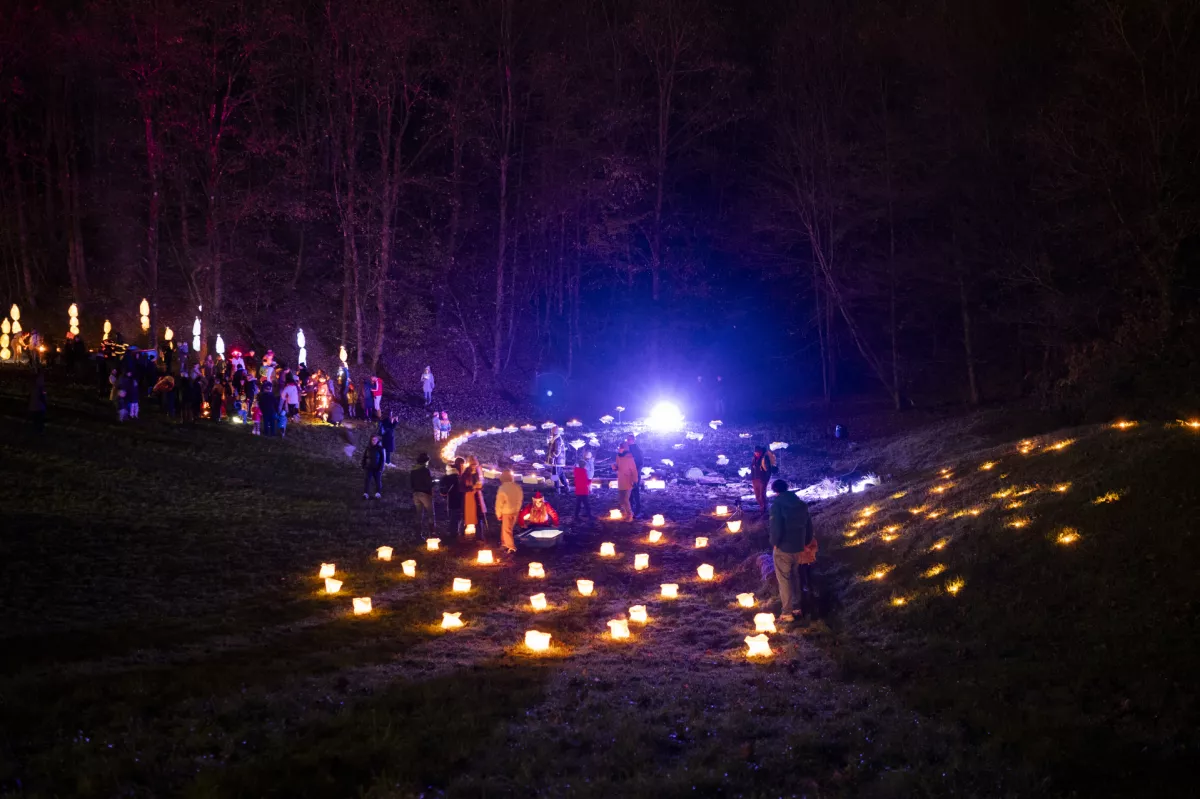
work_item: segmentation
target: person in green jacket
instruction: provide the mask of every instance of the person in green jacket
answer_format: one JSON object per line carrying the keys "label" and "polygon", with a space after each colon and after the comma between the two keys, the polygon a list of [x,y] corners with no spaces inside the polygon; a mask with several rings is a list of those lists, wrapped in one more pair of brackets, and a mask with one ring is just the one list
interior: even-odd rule
{"label": "person in green jacket", "polygon": [[773,560],[782,604],[781,619],[789,622],[796,618],[792,611],[797,604],[800,616],[804,614],[809,587],[809,569],[816,556],[816,543],[811,519],[806,504],[790,491],[786,481],[779,479],[772,484],[776,497],[770,508],[769,536],[773,549]]}

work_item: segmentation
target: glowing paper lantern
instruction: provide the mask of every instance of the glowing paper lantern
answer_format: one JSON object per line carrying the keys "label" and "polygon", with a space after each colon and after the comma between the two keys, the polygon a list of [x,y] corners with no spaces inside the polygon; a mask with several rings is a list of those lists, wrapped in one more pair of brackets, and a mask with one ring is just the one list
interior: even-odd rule
{"label": "glowing paper lantern", "polygon": [[530,596],[530,601],[532,608],[536,611],[546,610],[547,606],[546,596],[543,592]]}
{"label": "glowing paper lantern", "polygon": [[10,316],[13,321],[16,322],[20,320],[20,310],[17,304],[14,303],[10,309]]}
{"label": "glowing paper lantern", "polygon": [[223,357],[225,353],[225,344],[221,335],[219,333],[216,338],[215,344],[215,348],[218,355]]}
{"label": "glowing paper lantern", "polygon": [[464,535],[470,536],[475,535],[476,531],[476,526],[473,524],[466,524],[464,530]]}
{"label": "glowing paper lantern", "polygon": [[106,319],[103,326],[103,335],[102,340],[108,340],[110,334],[112,330],[112,326],[110,321]]}
{"label": "glowing paper lantern", "polygon": [[528,564],[528,576],[531,578],[544,578],[545,574],[543,564],[539,562],[532,562]]}
{"label": "glowing paper lantern", "polygon": [[592,595],[594,588],[594,583],[592,580],[582,579],[577,579],[577,589],[581,595],[586,596]]}
{"label": "glowing paper lantern", "polygon": [[443,616],[441,624],[441,629],[457,629],[462,627],[464,623],[461,620],[461,612],[443,612]]}
{"label": "glowing paper lantern", "polygon": [[298,329],[296,340],[298,348],[302,350],[306,347],[306,340],[305,335],[302,329]]}
{"label": "glowing paper lantern", "polygon": [[741,520],[731,520],[726,523],[727,528],[730,533],[737,533],[740,531],[742,524]]}
{"label": "glowing paper lantern", "polygon": [[493,554],[491,550],[480,550],[477,555],[477,564],[482,565],[489,565],[494,563]]}
{"label": "glowing paper lantern", "polygon": [[610,635],[613,640],[624,640],[630,637],[628,624],[628,620],[622,619],[617,620],[611,620],[606,623],[610,629]]}
{"label": "glowing paper lantern", "polygon": [[708,546],[708,537],[697,537],[695,540],[695,548],[704,548]]}
{"label": "glowing paper lantern", "polygon": [[715,509],[715,515],[720,516],[725,516],[729,514],[728,506],[722,505],[718,505]]}
{"label": "glowing paper lantern", "polygon": [[603,557],[613,557],[616,555],[614,542],[605,542],[601,544],[599,554]]}
{"label": "glowing paper lantern", "polygon": [[148,331],[150,326],[149,313],[150,315],[150,306],[147,299],[143,298],[139,306],[140,320],[143,331]]}
{"label": "glowing paper lantern", "polygon": [[619,488],[618,480],[611,480],[608,485],[609,489],[613,489],[615,490]]}
{"label": "glowing paper lantern", "polygon": [[629,608],[629,614],[630,620],[642,624],[646,624],[648,620],[647,611],[646,607],[643,605],[636,605]]}
{"label": "glowing paper lantern", "polygon": [[750,608],[754,606],[756,602],[755,597],[753,593],[742,593],[737,595],[738,604],[742,607]]}
{"label": "glowing paper lantern", "polygon": [[697,572],[701,580],[706,581],[712,580],[714,576],[714,566],[707,564],[703,564],[697,568]]}
{"label": "glowing paper lantern", "polygon": [[466,578],[453,578],[452,591],[455,592],[462,593],[469,592],[471,588],[471,580]]}
{"label": "glowing paper lantern", "polygon": [[342,581],[332,578],[325,578],[325,589],[327,594],[335,594],[339,592],[342,585]]}
{"label": "glowing paper lantern", "polygon": [[662,538],[662,532],[658,530],[651,530],[648,536],[648,541],[651,543],[658,543]]}
{"label": "glowing paper lantern", "polygon": [[353,610],[355,615],[362,615],[370,613],[372,609],[372,600],[368,597],[357,597],[352,599],[353,605]]}
{"label": "glowing paper lantern", "polygon": [[333,577],[335,574],[335,564],[331,563],[321,563],[318,577],[322,579]]}
{"label": "glowing paper lantern", "polygon": [[754,616],[755,628],[758,633],[769,632],[773,633],[776,632],[775,621],[775,616],[771,613],[759,613]]}
{"label": "glowing paper lantern", "polygon": [[525,646],[533,651],[546,651],[550,648],[551,634],[534,630],[530,630],[525,632]]}
{"label": "glowing paper lantern", "polygon": [[11,324],[8,318],[4,318],[2,323],[0,323],[0,331],[5,335],[11,334]]}
{"label": "glowing paper lantern", "polygon": [[348,354],[343,344],[339,348],[339,361],[344,365],[346,365]]}
{"label": "glowing paper lantern", "polygon": [[609,515],[609,520],[620,520],[623,518],[622,511],[618,509],[611,509]]}
{"label": "glowing paper lantern", "polygon": [[634,566],[635,570],[643,570],[649,567],[649,558],[648,554],[635,554],[635,559]]}
{"label": "glowing paper lantern", "polygon": [[661,514],[654,514],[651,521],[652,526],[659,527],[665,525],[665,517]]}
{"label": "glowing paper lantern", "polygon": [[673,599],[678,597],[678,584],[661,584],[661,597]]}
{"label": "glowing paper lantern", "polygon": [[170,327],[166,327],[164,333],[164,340],[168,342],[173,341],[174,333]]}
{"label": "glowing paper lantern", "polygon": [[747,645],[747,652],[746,654],[748,658],[759,657],[770,657],[773,653],[769,645],[769,640],[767,634],[757,634],[759,635],[745,637],[744,640]]}
{"label": "glowing paper lantern", "polygon": [[436,538],[427,538],[426,541],[427,550],[431,551],[435,551],[439,549],[440,543],[440,539]]}
{"label": "glowing paper lantern", "polygon": [[406,560],[401,563],[403,575],[409,577],[415,577],[416,573],[416,560]]}
{"label": "glowing paper lantern", "polygon": [[377,549],[377,556],[379,560],[389,561],[392,559],[393,549],[389,546],[382,546]]}

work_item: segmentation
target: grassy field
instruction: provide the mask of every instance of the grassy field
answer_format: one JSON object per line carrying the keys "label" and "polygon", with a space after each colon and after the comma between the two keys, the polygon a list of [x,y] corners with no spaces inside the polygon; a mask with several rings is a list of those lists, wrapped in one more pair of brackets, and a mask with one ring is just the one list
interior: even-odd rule
{"label": "grassy field", "polygon": [[[34,796],[663,796],[1166,795],[1196,753],[1196,487],[1190,474],[1200,436],[1191,429],[1147,424],[1125,431],[1102,427],[1055,433],[993,413],[966,419],[922,417],[852,422],[863,444],[850,449],[827,439],[814,423],[754,429],[755,439],[789,441],[783,471],[799,482],[867,468],[885,476],[884,486],[817,506],[823,619],[772,635],[773,659],[749,663],[743,654],[753,612],[778,608],[755,563],[766,534],[752,514],[740,535],[725,534],[706,511],[742,492],[735,487],[690,486],[647,494],[645,511],[667,515],[663,543],[646,542],[647,523],[581,525],[561,551],[477,567],[474,544],[426,553],[396,469],[386,474],[384,502],[361,501],[361,473],[342,450],[365,432],[293,425],[285,441],[257,439],[233,425],[175,426],[147,409],[137,425],[117,426],[106,403],[52,384],[52,426],[40,439],[25,427],[22,383],[0,375],[0,598],[1,793]],[[647,441],[648,457],[712,469],[717,452],[729,455],[731,478],[751,445],[732,425],[698,442]],[[518,451],[532,459],[540,434],[485,438],[462,448],[494,461]],[[645,603],[651,620],[627,641],[610,641],[605,622]],[[316,576],[320,562],[335,562],[345,590],[326,597]],[[423,426],[403,431],[400,461],[432,445]],[[530,655],[520,643],[530,627],[554,634],[550,653]],[[461,611],[466,627],[449,633],[437,627],[443,611]],[[351,596],[371,596],[376,610],[364,618],[350,614]],[[756,593],[762,606],[748,612],[733,601],[742,590]],[[580,576],[596,581],[595,596],[580,597],[573,586]],[[552,607],[535,615],[527,597],[544,591]],[[474,581],[468,596],[447,591],[456,575]],[[658,598],[661,582],[680,583],[679,600]],[[546,579],[527,578],[525,563],[543,561]],[[616,542],[616,559],[596,557],[601,541]],[[416,558],[417,578],[402,577],[399,562]],[[396,548],[391,564],[373,557],[384,543]],[[635,552],[650,554],[650,569],[633,571]],[[701,562],[715,566],[714,582],[696,578]],[[1028,455],[1019,454],[1019,438],[1038,434]],[[592,509],[611,508],[610,492],[600,493]],[[1068,526],[1080,536],[1069,544],[1056,543]],[[690,546],[696,534],[712,539],[704,551]]]}

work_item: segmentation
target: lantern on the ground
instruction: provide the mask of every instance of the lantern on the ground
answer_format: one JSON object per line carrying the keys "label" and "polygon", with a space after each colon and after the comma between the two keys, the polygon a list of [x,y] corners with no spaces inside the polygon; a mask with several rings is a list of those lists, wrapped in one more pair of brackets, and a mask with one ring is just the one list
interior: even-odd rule
{"label": "lantern on the ground", "polygon": [[476,524],[467,524],[464,528],[464,535],[470,536],[475,535],[476,531]]}
{"label": "lantern on the ground", "polygon": [[599,552],[600,556],[605,557],[613,557],[616,555],[615,548],[615,544],[611,542],[602,542]]}
{"label": "lantern on the ground", "polygon": [[770,648],[767,634],[759,634],[754,636],[746,636],[744,640],[747,645],[747,650],[746,654],[748,658],[759,657],[770,657],[773,653]]}
{"label": "lantern on the ground", "polygon": [[628,613],[629,613],[630,620],[642,624],[646,624],[648,620],[647,611],[646,607],[643,605],[630,606]]}
{"label": "lantern on the ground", "polygon": [[622,511],[618,509],[612,509],[609,513],[609,520],[621,520],[623,517]]}
{"label": "lantern on the ground", "polygon": [[739,593],[737,597],[738,604],[742,607],[749,608],[754,606],[756,601],[753,593]]}
{"label": "lantern on the ground", "polygon": [[426,546],[428,551],[435,551],[439,549],[440,543],[440,539],[436,538],[427,538],[426,541]]}
{"label": "lantern on the ground", "polygon": [[406,560],[401,563],[403,575],[407,577],[415,577],[416,573],[416,560]]}
{"label": "lantern on the ground", "polygon": [[697,537],[694,544],[695,548],[704,548],[708,546],[708,541],[707,537]]}
{"label": "lantern on the ground", "polygon": [[594,588],[594,583],[592,580],[582,579],[577,579],[577,589],[580,594],[584,596],[588,596],[592,595]]}
{"label": "lantern on the ground", "polygon": [[201,338],[202,328],[200,318],[196,316],[192,328],[192,351],[195,353],[199,353],[201,346]]}
{"label": "lantern on the ground", "polygon": [[346,348],[342,344],[339,348],[339,360],[343,366],[347,366],[347,362],[348,354]]}
{"label": "lantern on the ground", "polygon": [[388,561],[392,560],[393,548],[389,546],[382,546],[377,549],[377,557],[381,560]]}
{"label": "lantern on the ground", "polygon": [[628,620],[621,619],[607,621],[607,624],[610,630],[610,635],[613,640],[621,640],[628,639],[630,636],[628,624]]}
{"label": "lantern on the ground", "polygon": [[715,509],[715,515],[720,516],[724,516],[728,515],[729,511],[727,506],[723,505],[717,505]]}
{"label": "lantern on the ground", "polygon": [[662,532],[658,530],[652,530],[648,535],[648,541],[651,543],[658,543],[662,538]]}
{"label": "lantern on the ground", "polygon": [[654,514],[651,521],[652,526],[657,527],[663,526],[665,523],[665,519],[664,515],[660,514]]}
{"label": "lantern on the ground", "polygon": [[333,577],[335,574],[335,564],[331,563],[321,563],[318,577],[322,579]]}
{"label": "lantern on the ground", "polygon": [[528,576],[531,578],[545,578],[545,573],[543,564],[539,562],[532,562],[528,564]]}
{"label": "lantern on the ground", "polygon": [[107,341],[112,331],[112,326],[110,321],[106,319],[103,325],[103,333],[102,340]]}
{"label": "lantern on the ground", "polygon": [[534,630],[530,630],[525,632],[525,646],[533,651],[546,651],[550,648],[551,634]]}
{"label": "lantern on the ground", "polygon": [[335,594],[339,592],[342,585],[342,581],[332,578],[325,578],[325,589],[327,594]]}
{"label": "lantern on the ground", "polygon": [[678,597],[678,584],[661,584],[660,588],[662,597],[665,598],[673,599]]}
{"label": "lantern on the ground", "polygon": [[471,588],[471,580],[466,578],[453,578],[452,591],[455,592],[462,593],[469,592]]}
{"label": "lantern on the ground", "polygon": [[360,615],[369,614],[372,610],[372,601],[370,597],[357,597],[352,599],[353,605],[353,611],[355,615]]}
{"label": "lantern on the ground", "polygon": [[697,572],[701,580],[706,581],[712,580],[714,576],[714,566],[707,564],[703,564],[697,568]]}
{"label": "lantern on the ground", "polygon": [[642,554],[635,554],[635,559],[634,566],[635,570],[643,570],[649,567],[649,555],[644,553]]}
{"label": "lantern on the ground", "polygon": [[463,623],[461,620],[461,612],[443,612],[443,616],[441,624],[442,629],[457,629],[462,627]]}
{"label": "lantern on the ground", "polygon": [[645,481],[644,486],[647,490],[658,490],[665,489],[666,485],[665,480],[659,479],[649,479]]}
{"label": "lantern on the ground", "polygon": [[221,335],[219,333],[216,338],[215,344],[215,348],[218,355],[219,356],[223,357],[225,353],[225,344]]}
{"label": "lantern on the ground", "polygon": [[547,606],[546,596],[543,592],[530,596],[530,601],[532,608],[536,611],[546,610]]}
{"label": "lantern on the ground", "polygon": [[140,321],[143,332],[149,331],[150,326],[150,320],[149,316],[150,312],[150,306],[148,300],[144,298],[141,302],[139,307],[140,317]]}
{"label": "lantern on the ground", "polygon": [[493,554],[491,550],[480,550],[477,555],[477,564],[482,565],[489,565],[494,563]]}
{"label": "lantern on the ground", "polygon": [[775,621],[775,616],[771,613],[759,613],[754,616],[755,628],[758,633],[770,632],[772,633],[776,632]]}
{"label": "lantern on the ground", "polygon": [[608,484],[608,488],[616,491],[619,487],[619,483],[615,480],[611,480]]}
{"label": "lantern on the ground", "polygon": [[731,533],[736,533],[740,532],[742,524],[741,520],[731,520],[726,522],[727,529]]}

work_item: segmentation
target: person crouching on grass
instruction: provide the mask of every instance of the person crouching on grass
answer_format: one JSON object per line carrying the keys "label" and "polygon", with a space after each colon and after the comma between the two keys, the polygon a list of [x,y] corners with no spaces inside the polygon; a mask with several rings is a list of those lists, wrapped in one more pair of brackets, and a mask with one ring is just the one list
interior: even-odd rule
{"label": "person crouching on grass", "polygon": [[519,511],[519,526],[523,529],[532,529],[549,527],[558,524],[559,520],[558,514],[550,504],[546,502],[541,492],[535,492],[530,503]]}
{"label": "person crouching on grass", "polygon": [[[781,600],[781,620],[792,621],[799,615],[811,614],[809,598],[809,569],[815,559],[818,547],[807,505],[794,494],[789,491],[787,482],[778,478],[771,486],[777,496],[770,509],[769,540],[773,547],[773,559]],[[794,615],[793,610],[798,604],[800,613]]]}
{"label": "person crouching on grass", "polygon": [[369,447],[363,454],[362,465],[365,472],[363,499],[368,499],[370,495],[370,486],[373,481],[375,486],[374,498],[381,499],[381,482],[384,460],[383,451],[379,435],[372,435]]}

